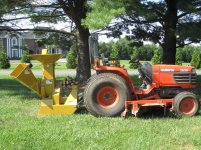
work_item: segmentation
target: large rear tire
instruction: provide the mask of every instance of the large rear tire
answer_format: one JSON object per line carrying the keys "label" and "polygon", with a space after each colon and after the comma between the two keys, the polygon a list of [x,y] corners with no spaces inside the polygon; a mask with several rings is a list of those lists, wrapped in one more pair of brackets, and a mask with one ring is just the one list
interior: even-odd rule
{"label": "large rear tire", "polygon": [[118,75],[111,73],[101,73],[103,74],[99,74],[95,77],[88,83],[84,93],[84,99],[85,105],[87,109],[92,115],[97,116],[102,116],[111,117],[120,115],[123,110],[124,110],[125,102],[129,97],[129,92],[128,88],[124,79]]}
{"label": "large rear tire", "polygon": [[194,93],[188,92],[182,92],[178,94],[177,94],[174,99],[174,110],[177,115],[182,116],[192,116],[196,115],[199,111],[200,104],[198,99]]}

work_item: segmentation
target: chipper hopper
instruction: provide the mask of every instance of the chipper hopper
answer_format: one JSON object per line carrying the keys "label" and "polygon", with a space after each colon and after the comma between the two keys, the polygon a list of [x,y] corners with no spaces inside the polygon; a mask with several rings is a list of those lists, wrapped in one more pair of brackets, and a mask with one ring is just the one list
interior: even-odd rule
{"label": "chipper hopper", "polygon": [[19,64],[16,68],[10,75],[14,78],[15,78],[21,83],[36,93],[41,99],[41,104],[40,109],[38,113],[39,115],[60,114],[64,114],[68,115],[72,114],[76,111],[77,101],[77,87],[75,84],[71,83],[71,91],[68,97],[62,97],[61,91],[64,86],[67,86],[67,84],[60,84],[56,82],[55,75],[55,63],[58,59],[62,57],[62,54],[47,54],[47,50],[44,49],[41,55],[37,54],[33,55],[30,55],[31,58],[41,62],[41,63],[43,67],[42,74],[42,79],[40,80],[35,77],[32,72],[29,66],[29,64],[23,63]]}

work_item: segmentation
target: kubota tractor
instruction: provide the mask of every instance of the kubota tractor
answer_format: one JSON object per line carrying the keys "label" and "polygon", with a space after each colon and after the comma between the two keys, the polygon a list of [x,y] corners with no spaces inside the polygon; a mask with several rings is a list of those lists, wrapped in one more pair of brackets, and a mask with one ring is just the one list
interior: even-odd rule
{"label": "kubota tractor", "polygon": [[101,65],[97,49],[98,49],[97,35],[92,35],[89,40],[90,50],[90,55],[91,61],[96,72],[89,80],[85,89],[84,96],[84,100],[86,107],[90,113],[96,116],[117,116],[121,114],[126,115],[128,111],[137,116],[141,108],[148,106],[158,106],[164,108],[164,114],[168,110],[173,110],[176,114],[184,116],[192,116],[198,113],[200,104],[198,98],[194,92],[196,85],[196,73],[194,67],[189,66],[169,65],[152,65],[148,62],[141,64],[137,61],[134,63],[138,63],[139,67],[139,77],[143,80],[143,85],[139,87],[135,87],[127,71],[124,67],[119,66],[115,60],[110,61],[102,55],[102,63]]}

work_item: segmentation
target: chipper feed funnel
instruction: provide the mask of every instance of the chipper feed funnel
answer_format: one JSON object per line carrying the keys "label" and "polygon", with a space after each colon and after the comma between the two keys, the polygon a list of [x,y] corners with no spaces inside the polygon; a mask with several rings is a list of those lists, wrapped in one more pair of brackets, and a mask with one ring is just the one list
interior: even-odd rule
{"label": "chipper feed funnel", "polygon": [[43,67],[43,75],[41,80],[36,79],[36,78],[33,74],[28,64],[23,63],[18,65],[17,67],[10,75],[19,81],[24,85],[38,94],[40,98],[42,98],[41,106],[38,114],[40,115],[59,114],[71,114],[75,112],[77,108],[76,109],[77,103],[77,88],[76,84],[71,86],[71,91],[68,97],[62,97],[61,92],[62,85],[56,83],[55,74],[55,63],[58,59],[62,57],[62,54],[47,54],[43,52],[42,51],[42,55],[30,55],[30,57],[41,62],[41,63]]}
{"label": "chipper feed funnel", "polygon": [[10,75],[14,78],[16,79],[21,83],[27,87],[32,90],[40,96],[39,89],[39,80],[36,79],[31,70],[32,69],[30,69],[28,64],[22,63],[24,64],[19,64],[16,68]]}

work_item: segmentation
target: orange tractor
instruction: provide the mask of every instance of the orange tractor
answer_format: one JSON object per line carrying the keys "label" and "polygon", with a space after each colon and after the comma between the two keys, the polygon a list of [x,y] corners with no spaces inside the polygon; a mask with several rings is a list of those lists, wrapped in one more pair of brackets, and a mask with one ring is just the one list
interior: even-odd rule
{"label": "orange tractor", "polygon": [[91,61],[96,72],[89,80],[85,89],[84,94],[84,99],[85,105],[88,111],[95,116],[117,116],[121,114],[125,116],[129,112],[137,116],[142,108],[149,106],[156,106],[163,107],[166,114],[167,110],[173,110],[177,115],[188,116],[193,116],[197,114],[199,110],[200,103],[198,98],[195,93],[196,81],[196,73],[194,67],[189,66],[169,65],[152,65],[147,62],[142,64],[138,61],[134,62],[139,65],[138,72],[139,70],[139,77],[143,80],[143,85],[139,87],[135,87],[133,82],[127,71],[124,67],[119,66],[116,60],[109,60],[102,55],[102,64],[100,64],[100,59],[98,53],[98,46],[97,37],[98,36],[94,35],[89,38],[90,54]]}

